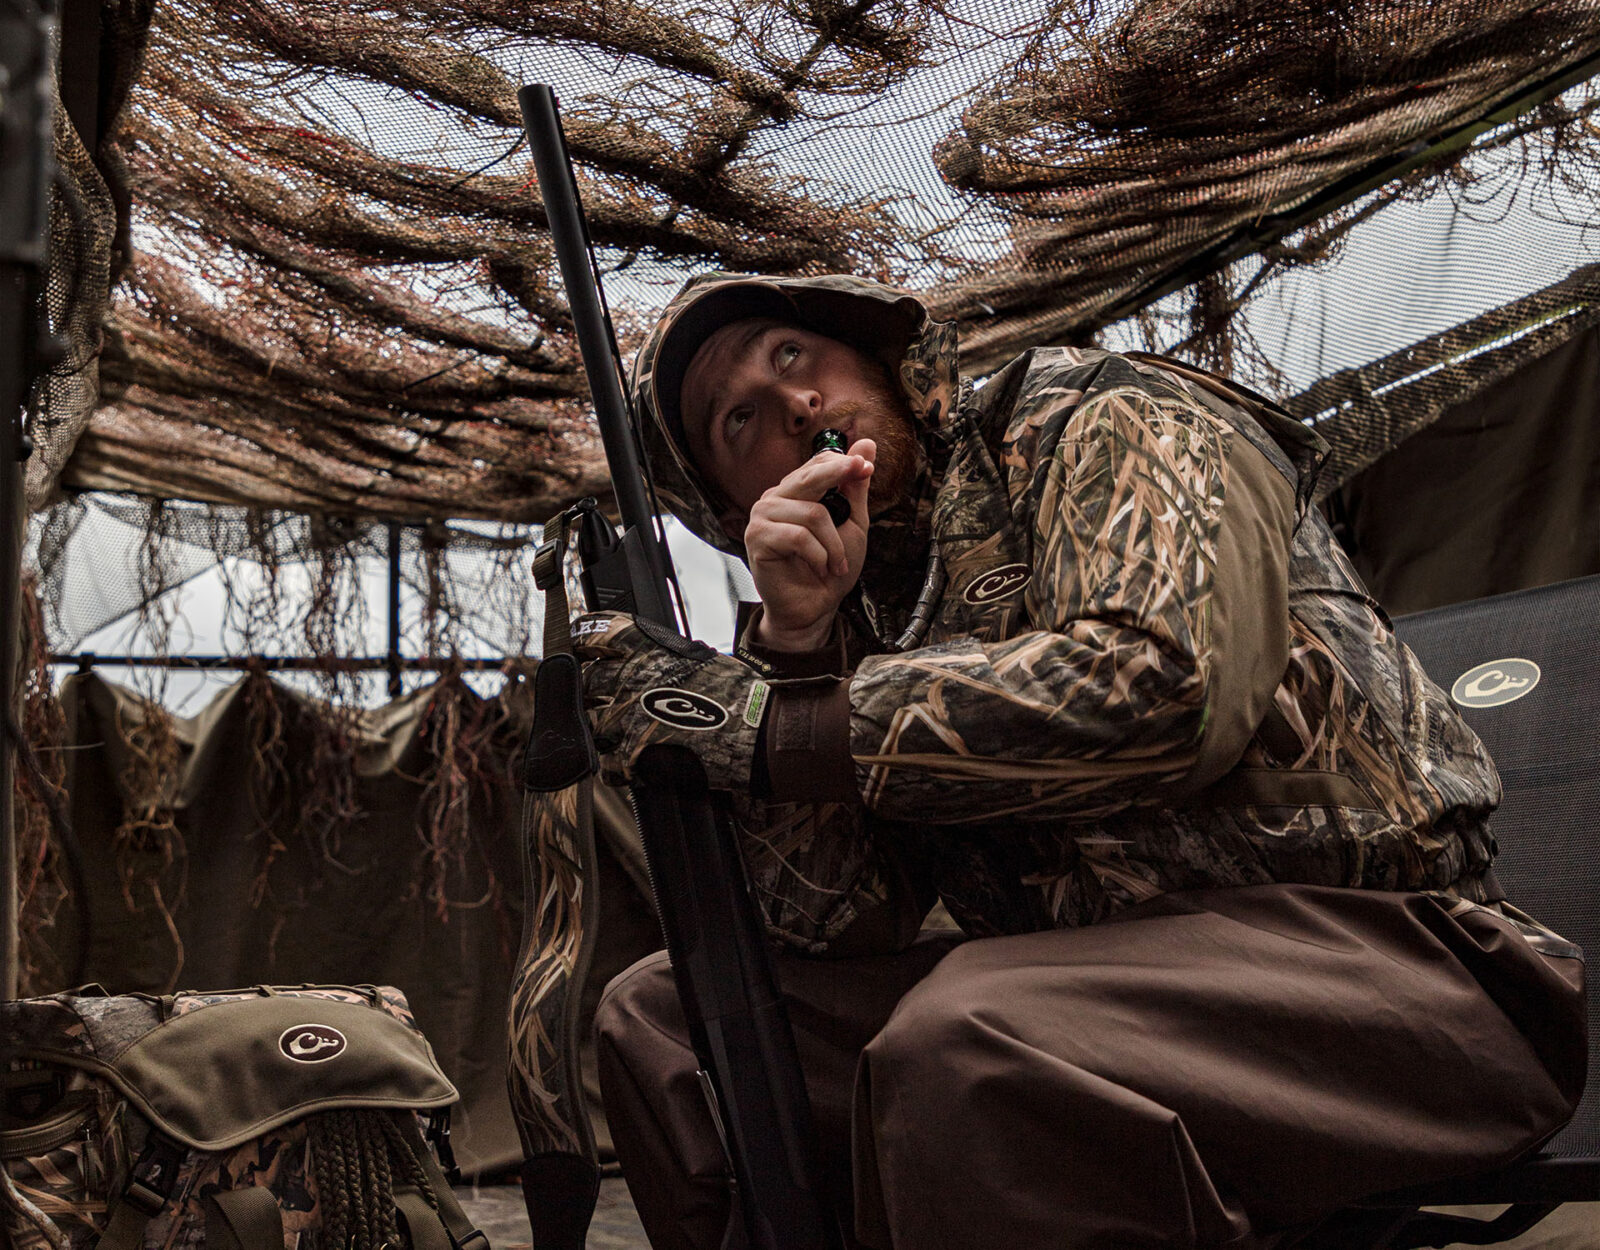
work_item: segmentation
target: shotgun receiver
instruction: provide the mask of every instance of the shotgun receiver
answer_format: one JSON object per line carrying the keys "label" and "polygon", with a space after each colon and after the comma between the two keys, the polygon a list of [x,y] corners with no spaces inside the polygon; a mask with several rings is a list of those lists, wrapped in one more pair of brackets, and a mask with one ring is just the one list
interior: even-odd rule
{"label": "shotgun receiver", "polygon": [[[649,748],[638,761],[632,798],[661,924],[706,1097],[729,1158],[733,1206],[727,1246],[748,1245],[758,1250],[838,1250],[843,1241],[820,1193],[814,1127],[789,1020],[773,974],[760,915],[750,895],[727,804],[711,792],[697,757],[681,747]],[[553,92],[546,85],[523,86],[519,100],[623,523],[620,538],[589,502],[578,507],[581,578],[589,608],[628,610],[667,629],[678,630],[668,584],[669,560],[649,506],[636,428],[624,394],[614,336],[604,305]],[[536,1236],[543,1218],[533,1210],[549,1199],[563,1210],[562,1177],[584,1175],[571,1161],[546,1150],[525,1166],[524,1186],[536,1232],[535,1250],[568,1250]],[[549,790],[568,780],[572,768],[540,779],[541,759],[582,760],[586,755],[559,734],[540,736],[537,711],[528,764],[530,789]],[[552,681],[577,667],[566,655]],[[572,1221],[558,1236],[573,1241]],[[547,599],[547,619],[558,601]]]}

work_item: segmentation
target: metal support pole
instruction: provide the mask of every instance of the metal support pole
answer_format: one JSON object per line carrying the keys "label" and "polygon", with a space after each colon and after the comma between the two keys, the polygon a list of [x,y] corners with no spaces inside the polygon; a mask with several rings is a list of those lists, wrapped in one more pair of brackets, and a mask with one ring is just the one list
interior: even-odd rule
{"label": "metal support pole", "polygon": [[0,7],[0,700],[6,716],[6,731],[0,734],[0,1002],[17,997],[20,947],[17,848],[14,806],[14,742],[16,680],[20,647],[19,591],[20,559],[26,515],[22,468],[26,445],[21,426],[45,330],[36,317],[40,280],[48,261],[48,190],[53,173],[53,96],[51,59],[55,46],[55,0]]}
{"label": "metal support pole", "polygon": [[78,673],[88,673],[97,668],[167,669],[177,671],[247,671],[252,670],[337,673],[389,672],[396,668],[403,672],[439,672],[458,667],[472,671],[496,671],[504,668],[518,657],[497,656],[479,657],[417,657],[367,656],[345,657],[295,656],[284,657],[201,654],[181,655],[136,655],[85,652],[70,654],[52,654],[48,660],[53,664],[73,665]]}
{"label": "metal support pole", "polygon": [[399,698],[402,691],[400,645],[401,632],[400,611],[401,551],[401,525],[391,521],[388,525],[388,554],[389,558],[388,577],[388,695],[391,700]]}
{"label": "metal support pole", "polygon": [[[27,313],[34,285],[19,266],[0,264],[0,354],[6,358],[0,388],[5,407],[0,416],[0,694],[7,717],[13,721],[21,624],[18,610],[21,538],[24,520],[21,464],[19,460],[20,406],[28,387],[19,352],[11,349],[26,335],[31,318]],[[8,732],[0,734],[0,871],[0,974],[0,1002],[14,999],[18,991],[20,950],[17,846],[14,804],[14,745]]]}

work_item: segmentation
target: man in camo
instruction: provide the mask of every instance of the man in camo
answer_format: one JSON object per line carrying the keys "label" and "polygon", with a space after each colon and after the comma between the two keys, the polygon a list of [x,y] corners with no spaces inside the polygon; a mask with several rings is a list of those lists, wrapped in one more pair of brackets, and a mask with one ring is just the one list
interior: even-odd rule
{"label": "man in camo", "polygon": [[[742,618],[734,657],[650,638],[625,616],[591,615],[577,629],[598,740],[614,781],[650,741],[684,741],[733,799],[754,887],[785,955],[778,961],[847,1233],[869,1246],[1271,1246],[1363,1194],[1499,1164],[1539,1143],[1569,1118],[1584,1082],[1580,954],[1502,901],[1487,818],[1500,797],[1495,767],[1361,586],[1309,497],[1324,445],[1313,431],[1241,388],[1173,361],[1068,348],[1032,349],[978,386],[957,376],[955,334],[904,293],[851,277],[772,280],[706,275],[679,294],[640,353],[633,382],[658,491],[701,537],[750,560],[764,604]],[[728,1208],[719,1144],[701,1099],[668,971],[658,956],[613,981],[598,1016],[607,1116],[647,1230],[657,1248],[719,1245]],[[811,456],[811,437],[828,425],[846,431],[851,454]],[[853,505],[837,530],[817,500],[831,486]],[[917,934],[936,900],[956,927]]]}

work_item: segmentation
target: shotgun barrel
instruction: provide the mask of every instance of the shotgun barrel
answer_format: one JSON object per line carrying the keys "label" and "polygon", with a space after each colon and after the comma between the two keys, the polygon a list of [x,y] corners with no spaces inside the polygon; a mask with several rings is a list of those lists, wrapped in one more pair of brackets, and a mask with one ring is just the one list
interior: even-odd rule
{"label": "shotgun barrel", "polygon": [[[758,1250],[839,1250],[843,1241],[820,1191],[815,1129],[786,1009],[776,984],[760,914],[751,896],[728,804],[708,788],[704,771],[691,751],[658,746],[641,753],[632,799],[667,948],[711,1111],[728,1153],[734,1196],[732,1219],[742,1221],[746,1244]],[[627,610],[674,629],[665,550],[656,536],[632,414],[627,403],[554,95],[548,85],[523,86],[519,99],[624,527],[619,541],[591,510],[578,533],[588,607]]]}

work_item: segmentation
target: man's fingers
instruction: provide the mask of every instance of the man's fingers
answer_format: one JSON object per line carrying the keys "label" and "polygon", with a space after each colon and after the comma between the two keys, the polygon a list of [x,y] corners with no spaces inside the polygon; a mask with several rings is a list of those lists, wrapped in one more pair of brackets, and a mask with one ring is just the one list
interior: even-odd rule
{"label": "man's fingers", "polygon": [[[758,502],[752,513],[753,532],[746,530],[746,548],[770,546],[772,541],[761,527],[771,525],[778,531],[796,528],[805,531],[822,549],[824,562],[818,571],[820,577],[826,577],[830,570],[837,575],[847,569],[847,556],[843,542],[825,507],[817,500],[774,497],[769,495]],[[791,545],[783,549],[792,554],[798,554],[800,550]],[[751,555],[759,554],[753,549]]]}
{"label": "man's fingers", "polygon": [[873,471],[875,467],[876,445],[872,439],[859,439],[850,447],[851,458],[858,458],[865,463],[867,471],[846,479],[840,488],[845,497],[850,502],[852,519],[865,530],[869,524],[868,498]]}
{"label": "man's fingers", "polygon": [[823,582],[845,562],[845,546],[827,512],[821,505],[787,501],[781,511],[794,513],[790,519],[782,520],[765,517],[752,523],[743,537],[751,561],[801,559]]}
{"label": "man's fingers", "polygon": [[[876,446],[871,440],[859,440],[848,455],[825,451],[806,461],[765,492],[752,507],[743,536],[752,573],[765,608],[762,627],[771,634],[795,636],[832,617],[860,567],[867,540],[866,485],[872,476]],[[821,501],[830,489],[840,491],[851,505],[851,515],[837,527]]]}
{"label": "man's fingers", "polygon": [[[872,471],[870,461],[857,454],[843,455],[836,452],[822,452],[790,473],[767,492],[768,496],[777,495],[785,498],[816,500],[829,488],[842,488],[856,477],[869,478]],[[868,447],[872,447],[871,440],[862,440]]]}
{"label": "man's fingers", "polygon": [[[828,550],[828,572],[841,577],[849,570],[849,557],[842,543],[836,543],[832,537],[846,520],[854,520],[864,531],[868,523],[866,504],[867,486],[873,472],[874,442],[867,438],[854,443],[850,455],[829,451],[819,453],[766,492],[752,511],[751,518],[756,519],[764,505],[771,511],[781,499],[809,503],[822,501],[830,491],[839,491],[849,506],[849,516],[835,524],[830,511],[823,528],[813,530]],[[811,527],[810,517],[785,512],[780,519]]]}
{"label": "man's fingers", "polygon": [[811,505],[809,511],[821,517],[820,527],[830,536],[837,553],[831,552],[816,530],[808,526],[785,523],[763,524],[757,534],[747,531],[746,546],[753,565],[761,562],[798,559],[807,565],[819,581],[825,581],[844,559],[842,546],[827,514],[819,505]]}

